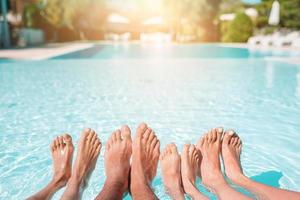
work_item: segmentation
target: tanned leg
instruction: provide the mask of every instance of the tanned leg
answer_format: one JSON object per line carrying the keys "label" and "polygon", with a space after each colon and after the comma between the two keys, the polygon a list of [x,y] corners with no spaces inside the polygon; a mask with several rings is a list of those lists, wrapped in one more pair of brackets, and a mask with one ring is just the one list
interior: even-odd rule
{"label": "tanned leg", "polygon": [[158,199],[154,193],[151,188],[151,183],[156,174],[159,156],[160,154],[160,143],[152,129],[148,127],[144,122],[138,128],[132,147],[133,152],[132,153],[131,178],[131,183],[130,188],[132,196],[134,200],[149,200]]}
{"label": "tanned leg", "polygon": [[184,193],[182,185],[181,174],[181,158],[179,154],[178,153],[176,145],[172,143],[166,146],[163,152],[160,156],[160,162],[162,173],[162,177],[163,181],[166,191],[170,196],[172,199],[177,200],[184,200]]}
{"label": "tanned leg", "polygon": [[66,190],[63,194],[61,199],[66,200],[76,200],[81,199],[82,193],[86,187],[87,181],[94,169],[101,149],[101,142],[94,130],[88,128],[83,131],[80,139],[78,142],[78,147],[77,156],[74,164],[73,171],[71,177],[68,182]]}
{"label": "tanned leg", "polygon": [[128,187],[129,183],[128,182],[130,170],[130,159],[132,152],[132,145],[131,134],[130,130],[128,126],[122,126],[121,130],[117,130],[113,132],[108,141],[106,145],[105,154],[105,164],[106,180],[104,186],[102,190],[96,198],[98,200],[121,200],[124,193],[128,191]]}
{"label": "tanned leg", "polygon": [[225,168],[225,172],[227,176],[233,183],[242,187],[246,189],[252,193],[257,196],[258,199],[282,200],[282,199],[295,200],[300,200],[300,193],[276,188],[259,183],[252,180],[244,175],[242,169],[240,159],[241,152],[242,148],[242,144],[241,140],[238,136],[233,130],[228,130],[224,135],[222,143],[222,156]]}
{"label": "tanned leg", "polygon": [[203,157],[201,164],[201,169],[202,181],[205,186],[217,195],[219,199],[223,200],[242,200],[251,199],[246,196],[236,191],[228,185],[223,176],[221,171],[220,158],[219,158],[221,151],[221,140],[223,132],[222,127],[217,129],[212,129],[201,138],[198,143],[197,146],[200,150]]}
{"label": "tanned leg", "polygon": [[32,196],[27,199],[29,200],[46,200],[50,199],[55,192],[61,188],[65,186],[71,175],[71,171],[73,152],[74,148],[72,143],[72,139],[70,135],[66,134],[59,136],[53,141],[51,145],[51,149],[53,164],[53,168],[54,174],[52,179],[47,186],[37,193]]}
{"label": "tanned leg", "polygon": [[201,159],[201,155],[194,145],[186,144],[185,143],[181,156],[181,170],[183,185],[184,190],[188,195],[192,197],[192,199],[199,200],[208,200],[208,198],[201,193],[200,192],[195,185],[196,177],[199,172],[200,165],[199,164]]}

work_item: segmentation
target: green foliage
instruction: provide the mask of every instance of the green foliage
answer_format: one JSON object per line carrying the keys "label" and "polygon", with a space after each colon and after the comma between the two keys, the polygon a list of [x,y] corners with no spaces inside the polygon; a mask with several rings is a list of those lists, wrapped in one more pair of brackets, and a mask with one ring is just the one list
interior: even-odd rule
{"label": "green foliage", "polygon": [[253,24],[251,19],[246,14],[241,12],[236,14],[235,19],[230,22],[226,22],[229,24],[223,24],[222,29],[222,39],[223,42],[246,42],[248,39],[253,33]]}
{"label": "green foliage", "polygon": [[[279,0],[280,6],[280,22],[279,26],[282,27],[294,29],[300,29],[300,14],[299,10],[300,6],[300,0]],[[256,7],[258,11],[259,15],[258,19],[257,20],[257,27],[259,28],[263,27],[268,26],[268,18],[270,14],[272,6],[273,0],[263,0],[262,3],[258,4]]]}
{"label": "green foliage", "polygon": [[280,24],[284,27],[295,29],[300,29],[300,0],[283,0],[285,1],[280,1],[281,3],[281,10],[280,8],[281,14],[281,22]]}
{"label": "green foliage", "polygon": [[[81,13],[85,12],[87,16],[91,14],[89,9],[91,8],[91,5],[95,5],[100,6],[102,10],[103,8],[103,0],[40,0],[41,4],[44,4],[43,9],[41,9],[41,15],[53,26],[57,28],[66,27],[70,28],[74,28],[74,20],[78,18],[78,14],[83,14]],[[83,17],[85,16],[80,16]]]}
{"label": "green foliage", "polygon": [[25,4],[23,16],[24,20],[24,26],[28,28],[32,28],[36,25],[36,21],[35,21],[34,17],[38,11],[38,8],[36,4]]}

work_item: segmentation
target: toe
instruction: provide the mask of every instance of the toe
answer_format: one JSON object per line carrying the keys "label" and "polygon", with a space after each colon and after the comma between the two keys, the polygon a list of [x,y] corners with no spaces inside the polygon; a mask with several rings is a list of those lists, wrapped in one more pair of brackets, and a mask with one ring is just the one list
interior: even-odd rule
{"label": "toe", "polygon": [[58,137],[59,143],[59,145],[62,147],[64,147],[64,144],[63,137],[61,136]]}
{"label": "toe", "polygon": [[197,144],[197,148],[200,149],[202,148],[205,140],[205,137],[203,136],[198,140]]}
{"label": "toe", "polygon": [[150,131],[152,132],[150,133],[148,139],[149,143],[152,143],[153,140],[157,138],[154,131]]}
{"label": "toe", "polygon": [[150,144],[150,149],[153,150],[158,142],[159,141],[155,135],[154,138],[151,142],[152,143],[147,143]]}
{"label": "toe", "polygon": [[151,128],[147,128],[147,129],[143,135],[143,138],[146,142],[148,140],[151,134],[152,130]]}
{"label": "toe", "polygon": [[59,138],[58,135],[55,139],[55,144],[56,148],[60,148]]}
{"label": "toe", "polygon": [[227,130],[224,135],[223,138],[223,144],[229,145],[232,137],[234,136],[235,132],[232,130]]}
{"label": "toe", "polygon": [[89,142],[90,141],[93,141],[95,138],[96,133],[95,132],[92,128],[88,137]]}
{"label": "toe", "polygon": [[239,147],[240,146],[242,142],[240,138],[238,136],[237,146]]}
{"label": "toe", "polygon": [[223,129],[224,128],[220,127],[218,128],[217,129],[217,141],[221,141],[223,133]]}
{"label": "toe", "polygon": [[212,143],[213,141],[214,129],[211,129],[208,134],[208,139],[209,143]]}
{"label": "toe", "polygon": [[165,157],[170,154],[170,150],[169,145],[170,144],[166,145],[164,149],[162,155],[163,153],[163,157]]}
{"label": "toe", "polygon": [[173,154],[178,154],[178,152],[177,147],[175,143],[171,143],[170,145],[170,149]]}
{"label": "toe", "polygon": [[162,154],[159,156],[163,159],[167,154],[168,148],[168,144],[163,150]]}
{"label": "toe", "polygon": [[233,143],[234,147],[236,147],[238,143],[239,138],[237,137],[235,137]]}
{"label": "toe", "polygon": [[97,134],[96,133],[93,129],[91,132],[90,140],[91,144],[94,144],[97,138]]}
{"label": "toe", "polygon": [[126,140],[132,141],[131,136],[131,132],[130,128],[126,125],[124,125],[123,127],[122,125],[121,132],[123,139],[127,139]]}
{"label": "toe", "polygon": [[194,145],[192,145],[194,144],[190,145],[188,152],[189,150],[189,157],[192,158],[195,152],[195,150],[196,150]]}
{"label": "toe", "polygon": [[98,137],[95,144],[96,145],[95,156],[98,156],[100,153],[102,145],[101,141]]}
{"label": "toe", "polygon": [[116,135],[116,141],[121,141],[122,140],[121,137],[121,132],[118,128],[118,131],[117,129],[115,133]]}
{"label": "toe", "polygon": [[237,150],[238,148],[238,152],[240,155],[242,148],[242,141],[239,145],[238,143]]}
{"label": "toe", "polygon": [[81,139],[84,140],[85,140],[89,137],[91,130],[90,128],[85,128],[82,133],[81,135]]}
{"label": "toe", "polygon": [[116,136],[117,131],[116,131],[112,133],[111,138],[111,144],[117,141],[117,134]]}
{"label": "toe", "polygon": [[211,141],[214,142],[216,141],[217,137],[217,130],[215,127],[213,130],[212,128],[211,135]]}
{"label": "toe", "polygon": [[188,154],[190,146],[190,144],[185,144],[183,148],[183,154],[186,154],[184,155]]}
{"label": "toe", "polygon": [[136,137],[141,139],[143,136],[143,135],[147,129],[147,124],[146,123],[142,123],[138,126],[137,130]]}
{"label": "toe", "polygon": [[68,134],[67,133],[63,135],[63,139],[66,145],[69,146],[73,146],[72,139],[72,137]]}
{"label": "toe", "polygon": [[159,157],[160,153],[160,143],[158,140],[154,148],[154,154],[157,156],[155,157]]}

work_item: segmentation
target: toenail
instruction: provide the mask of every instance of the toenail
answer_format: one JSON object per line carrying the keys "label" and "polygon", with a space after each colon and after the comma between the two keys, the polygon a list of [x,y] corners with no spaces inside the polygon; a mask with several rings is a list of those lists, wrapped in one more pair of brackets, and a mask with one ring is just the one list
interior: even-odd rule
{"label": "toenail", "polygon": [[230,130],[228,134],[232,136],[233,134],[234,136],[234,131]]}
{"label": "toenail", "polygon": [[223,132],[223,128],[218,128],[218,132],[221,133]]}

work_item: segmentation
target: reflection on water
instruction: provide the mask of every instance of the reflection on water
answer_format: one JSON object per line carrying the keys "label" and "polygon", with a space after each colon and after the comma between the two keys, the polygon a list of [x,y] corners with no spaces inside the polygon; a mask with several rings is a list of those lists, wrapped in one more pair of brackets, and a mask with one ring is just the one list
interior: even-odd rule
{"label": "reflection on water", "polygon": [[300,100],[300,68],[298,71],[296,80],[297,80],[296,95]]}
{"label": "reflection on water", "polygon": [[273,86],[273,78],[274,74],[273,72],[274,68],[273,67],[272,62],[267,62],[266,65],[266,77],[267,83],[266,87],[268,88],[272,88]]}
{"label": "reflection on water", "polygon": [[274,187],[279,188],[280,186],[279,181],[283,176],[282,172],[274,171],[267,171],[265,172],[260,173],[262,174],[256,175],[251,177],[251,179],[257,182],[261,183]]}

